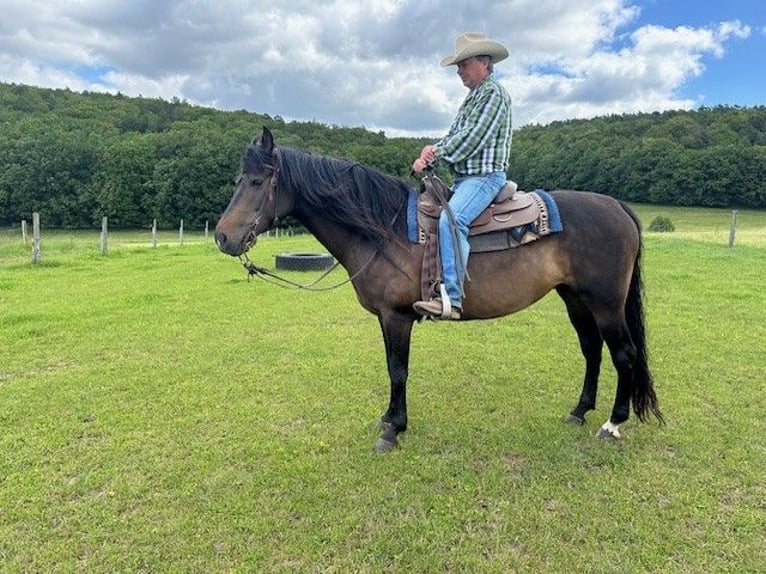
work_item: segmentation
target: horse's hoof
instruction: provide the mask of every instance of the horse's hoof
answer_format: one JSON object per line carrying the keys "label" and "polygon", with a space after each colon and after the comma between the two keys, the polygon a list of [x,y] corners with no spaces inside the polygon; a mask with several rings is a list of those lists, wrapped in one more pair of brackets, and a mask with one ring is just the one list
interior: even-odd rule
{"label": "horse's hoof", "polygon": [[611,441],[615,441],[620,440],[621,437],[618,426],[608,421],[601,426],[596,434],[596,437],[602,440]]}
{"label": "horse's hoof", "polygon": [[564,421],[569,424],[576,426],[581,426],[585,424],[585,420],[583,417],[579,417],[571,413],[565,417]]}
{"label": "horse's hoof", "polygon": [[384,453],[390,452],[400,445],[398,441],[392,442],[381,437],[375,443],[375,452]]}

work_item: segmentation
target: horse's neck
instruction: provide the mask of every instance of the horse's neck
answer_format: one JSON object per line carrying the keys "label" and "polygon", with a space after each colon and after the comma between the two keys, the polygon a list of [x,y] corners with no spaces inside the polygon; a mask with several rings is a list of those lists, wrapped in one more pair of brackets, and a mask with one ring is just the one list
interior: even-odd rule
{"label": "horse's neck", "polygon": [[353,273],[369,259],[370,254],[374,251],[374,247],[360,237],[349,230],[337,224],[311,214],[304,213],[299,209],[294,215],[328,251],[337,261],[350,272]]}

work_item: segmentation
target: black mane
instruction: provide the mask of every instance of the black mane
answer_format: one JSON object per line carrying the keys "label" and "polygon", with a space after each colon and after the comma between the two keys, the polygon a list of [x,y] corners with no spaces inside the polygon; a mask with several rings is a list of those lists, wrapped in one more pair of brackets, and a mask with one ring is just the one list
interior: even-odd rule
{"label": "black mane", "polygon": [[[406,233],[406,204],[411,186],[401,179],[387,175],[354,161],[332,158],[286,147],[276,146],[280,163],[279,185],[294,191],[299,198],[299,209],[309,210],[314,214],[333,222],[377,244],[381,244],[389,240],[400,240]],[[245,167],[251,169],[258,161],[263,162],[259,147],[251,145],[245,156]]]}

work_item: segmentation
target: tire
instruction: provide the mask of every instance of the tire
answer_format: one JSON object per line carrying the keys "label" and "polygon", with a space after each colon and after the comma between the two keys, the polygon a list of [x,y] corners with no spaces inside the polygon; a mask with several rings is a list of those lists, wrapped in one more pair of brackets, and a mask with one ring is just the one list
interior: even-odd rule
{"label": "tire", "polygon": [[335,262],[333,257],[329,254],[313,253],[283,253],[275,256],[276,269],[299,271],[316,271],[329,269]]}

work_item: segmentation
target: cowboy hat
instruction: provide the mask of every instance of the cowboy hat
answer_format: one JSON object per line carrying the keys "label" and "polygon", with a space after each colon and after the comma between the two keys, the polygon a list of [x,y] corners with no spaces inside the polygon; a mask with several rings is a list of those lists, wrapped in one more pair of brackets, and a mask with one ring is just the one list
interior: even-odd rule
{"label": "cowboy hat", "polygon": [[485,55],[491,57],[493,63],[499,62],[509,56],[508,50],[500,43],[490,40],[486,35],[477,33],[464,33],[457,37],[455,43],[456,48],[454,56],[447,56],[441,60],[441,67],[454,65],[464,60],[474,56]]}

